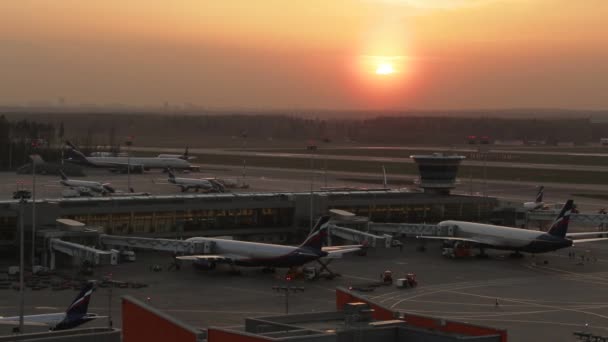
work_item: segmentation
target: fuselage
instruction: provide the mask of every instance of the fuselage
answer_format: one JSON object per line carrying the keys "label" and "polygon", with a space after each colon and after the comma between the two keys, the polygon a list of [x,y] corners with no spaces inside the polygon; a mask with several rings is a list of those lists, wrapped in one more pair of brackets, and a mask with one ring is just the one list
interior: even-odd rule
{"label": "fuselage", "polygon": [[544,206],[544,202],[524,202],[523,205],[524,209],[529,210],[534,210],[542,208]]}
{"label": "fuselage", "polygon": [[212,189],[213,185],[207,180],[203,179],[181,178],[173,177],[175,178],[169,178],[169,182],[173,184],[190,188],[194,188],[196,187],[204,189]]}
{"label": "fuselage", "polygon": [[235,260],[235,264],[239,266],[248,266],[255,267],[259,266],[272,267],[286,267],[299,266],[311,261],[316,260],[327,255],[326,252],[316,250],[306,247],[287,246],[252,242],[211,238],[193,237],[186,241],[210,242],[214,243],[213,254],[225,256]]}
{"label": "fuselage", "polygon": [[87,314],[80,316],[75,317],[71,317],[68,315],[60,322],[50,329],[56,331],[70,329],[74,328],[88,322],[97,318],[97,314],[91,313],[87,313]]}
{"label": "fuselage", "polygon": [[185,160],[177,158],[168,158],[146,157],[87,157],[86,160],[94,165],[104,167],[120,165],[126,165],[141,166],[147,169],[152,168],[162,168],[187,169],[191,167],[190,163]]}
{"label": "fuselage", "polygon": [[73,180],[67,179],[69,180],[61,180],[60,183],[65,186],[78,188],[79,187],[88,188],[93,190],[97,192],[105,192],[109,190],[105,189],[103,184],[98,182],[91,181],[87,181]]}
{"label": "fuselage", "polygon": [[519,251],[533,253],[542,253],[556,250],[572,246],[572,240],[537,231],[485,224],[459,221],[444,221],[439,223],[439,226],[446,227],[453,227],[453,231],[454,237],[479,241],[483,247],[495,249]]}

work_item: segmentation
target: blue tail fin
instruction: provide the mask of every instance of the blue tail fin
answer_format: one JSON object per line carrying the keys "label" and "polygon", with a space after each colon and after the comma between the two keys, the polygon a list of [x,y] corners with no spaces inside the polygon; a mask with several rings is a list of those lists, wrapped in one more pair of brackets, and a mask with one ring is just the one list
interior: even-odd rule
{"label": "blue tail fin", "polygon": [[80,161],[86,161],[86,156],[73,144],[69,141],[64,142],[68,147],[67,152],[66,154],[69,159],[72,159]]}
{"label": "blue tail fin", "polygon": [[58,171],[62,180],[68,180],[68,179],[64,172],[62,171],[64,170],[59,169],[59,171]]}
{"label": "blue tail fin", "polygon": [[171,168],[167,168],[167,172],[170,179],[175,179],[175,176]]}
{"label": "blue tail fin", "polygon": [[90,297],[93,291],[94,287],[94,282],[88,282],[82,289],[78,295],[67,309],[66,312],[67,316],[82,316],[87,313],[88,307],[90,301]]}
{"label": "blue tail fin", "polygon": [[543,202],[544,188],[544,186],[540,186],[540,187],[535,200],[536,203],[539,203]]}
{"label": "blue tail fin", "polygon": [[325,224],[329,222],[331,216],[321,216],[317,221],[312,231],[305,241],[301,245],[300,247],[307,247],[311,248],[315,250],[321,250],[325,239],[327,236],[327,230]]}
{"label": "blue tail fin", "polygon": [[568,200],[562,209],[559,215],[552,225],[548,231],[549,234],[555,236],[563,238],[566,236],[571,212],[573,208],[573,200]]}

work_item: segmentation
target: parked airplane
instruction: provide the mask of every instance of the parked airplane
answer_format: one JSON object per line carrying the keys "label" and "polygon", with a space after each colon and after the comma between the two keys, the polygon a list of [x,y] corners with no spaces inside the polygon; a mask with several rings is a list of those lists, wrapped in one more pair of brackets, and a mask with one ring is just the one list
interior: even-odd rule
{"label": "parked airplane", "polygon": [[75,180],[69,179],[67,177],[63,171],[59,170],[60,175],[61,179],[60,183],[65,186],[81,192],[81,190],[85,190],[85,192],[89,192],[88,190],[101,194],[115,193],[115,189],[108,184],[110,183],[104,183],[92,181]]}
{"label": "parked airplane", "polygon": [[176,158],[186,160],[192,160],[197,158],[194,156],[190,156],[189,153],[189,149],[190,148],[186,147],[184,153],[180,155],[176,154],[160,154],[156,157],[159,158]]}
{"label": "parked airplane", "polygon": [[66,141],[68,148],[66,161],[77,163],[85,166],[107,168],[124,171],[128,169],[132,172],[140,172],[151,169],[167,169],[165,168],[179,169],[196,170],[197,168],[191,165],[188,161],[177,158],[140,157],[87,157],[70,142]]}
{"label": "parked airplane", "polygon": [[544,186],[540,186],[540,187],[538,191],[534,202],[527,202],[523,203],[523,207],[527,210],[533,210],[540,209],[544,207],[543,197],[544,193]]}
{"label": "parked airplane", "polygon": [[[99,316],[93,313],[87,313],[91,295],[94,289],[94,282],[88,282],[67,309],[65,313],[55,313],[32,315],[28,315],[24,316],[24,325],[37,326],[48,326],[52,330],[64,330],[73,328],[95,319],[108,317],[106,316]],[[0,324],[19,325],[20,316],[4,317],[0,318]]]}
{"label": "parked airplane", "polygon": [[194,189],[196,191],[202,190],[206,192],[225,192],[225,187],[222,183],[215,179],[205,179],[187,178],[175,177],[175,176],[172,170],[168,170],[168,182],[172,184],[176,185],[180,187],[182,192],[186,192],[190,189]]}
{"label": "parked airplane", "polygon": [[557,218],[546,233],[538,231],[462,221],[441,221],[438,226],[453,228],[453,236],[448,237],[432,236],[419,236],[416,238],[425,239],[436,239],[441,240],[467,243],[471,243],[478,246],[482,251],[485,248],[515,251],[513,252],[543,253],[569,247],[575,244],[598,241],[608,240],[608,238],[569,239],[573,237],[598,236],[604,232],[593,232],[567,233],[570,216],[573,206],[573,201],[569,199],[562,209]]}
{"label": "parked airplane", "polygon": [[231,240],[217,238],[195,237],[185,240],[194,242],[213,243],[214,254],[178,256],[178,260],[191,260],[198,266],[204,269],[214,269],[218,263],[224,263],[234,266],[280,268],[287,268],[298,267],[310,262],[317,261],[323,269],[334,275],[327,267],[328,263],[325,259],[330,259],[340,258],[343,254],[357,251],[361,249],[362,245],[339,246],[323,247],[323,243],[327,236],[330,216],[323,216],[317,222],[312,232],[300,246],[290,246]]}

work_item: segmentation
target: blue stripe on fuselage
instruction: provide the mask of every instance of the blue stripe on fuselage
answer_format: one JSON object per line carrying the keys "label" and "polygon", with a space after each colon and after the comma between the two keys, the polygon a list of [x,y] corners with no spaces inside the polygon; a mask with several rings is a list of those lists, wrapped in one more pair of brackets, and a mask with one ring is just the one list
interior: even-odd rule
{"label": "blue stripe on fuselage", "polygon": [[520,251],[531,253],[543,253],[553,251],[564,248],[572,246],[573,241],[571,240],[548,234],[542,234],[533,241],[527,245],[520,249]]}
{"label": "blue stripe on fuselage", "polygon": [[300,247],[287,254],[276,257],[268,258],[253,258],[235,261],[236,266],[261,267],[287,267],[300,266],[323,257],[327,256],[327,252],[305,247]]}

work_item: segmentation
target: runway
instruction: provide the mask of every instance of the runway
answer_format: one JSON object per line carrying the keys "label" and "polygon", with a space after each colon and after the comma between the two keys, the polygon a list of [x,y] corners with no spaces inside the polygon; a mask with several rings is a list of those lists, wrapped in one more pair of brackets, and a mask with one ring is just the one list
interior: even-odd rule
{"label": "runway", "polygon": [[[246,167],[244,180],[250,187],[246,189],[235,189],[231,191],[244,192],[267,191],[275,192],[310,191],[312,178],[312,186],[316,191],[322,187],[353,187],[376,188],[382,185],[382,175],[377,173],[343,172],[315,170],[312,174],[310,169],[289,169],[266,167]],[[608,207],[608,200],[573,196],[580,193],[603,194],[608,190],[608,185],[520,182],[471,179],[463,177],[458,179],[454,193],[461,194],[485,195],[517,203],[532,201],[539,185],[545,185],[545,201],[549,203],[563,203],[568,199],[573,198],[581,211],[596,213],[599,209]],[[157,170],[131,175],[131,185],[136,191],[164,195],[181,193],[179,188],[167,182],[167,175]],[[224,165],[205,165],[200,172],[180,175],[182,177],[212,177],[225,178],[240,182],[243,182],[243,168],[238,166]],[[0,199],[10,199],[13,192],[21,186],[31,190],[32,182],[32,175],[19,175],[7,172],[0,172]],[[77,179],[97,181],[109,183],[118,190],[125,191],[128,187],[128,176],[124,174],[115,174],[103,169],[85,169],[87,177]],[[37,198],[60,198],[63,188],[59,183],[59,177],[37,175]],[[400,175],[397,171],[387,170],[388,185],[392,188],[406,188],[417,192],[417,185],[413,183],[417,177],[409,175]]]}
{"label": "runway", "polygon": [[[359,155],[351,155],[331,154],[332,149],[323,149],[328,152],[320,153],[307,153],[303,148],[302,153],[287,152],[281,149],[271,152],[272,148],[267,152],[236,150],[232,149],[212,148],[190,148],[189,153],[194,155],[198,154],[213,155],[224,155],[250,157],[298,158],[322,160],[326,159],[331,160],[362,161],[384,163],[404,163],[411,164],[415,162],[409,156],[406,149],[403,157],[382,157]],[[604,172],[608,171],[608,166],[571,164],[529,163],[525,163],[513,161],[504,162],[498,161],[488,161],[464,160],[461,165],[482,167],[484,166],[493,167],[527,169],[581,171]],[[529,151],[494,150],[488,152],[501,153],[530,154],[544,155],[608,157],[608,154],[594,154],[559,152]],[[153,153],[182,153],[183,150],[172,148],[138,147],[132,149],[135,151]],[[474,149],[455,149],[450,152],[478,152]],[[419,149],[428,150],[430,153],[442,149],[436,147],[432,148],[427,147]]]}

